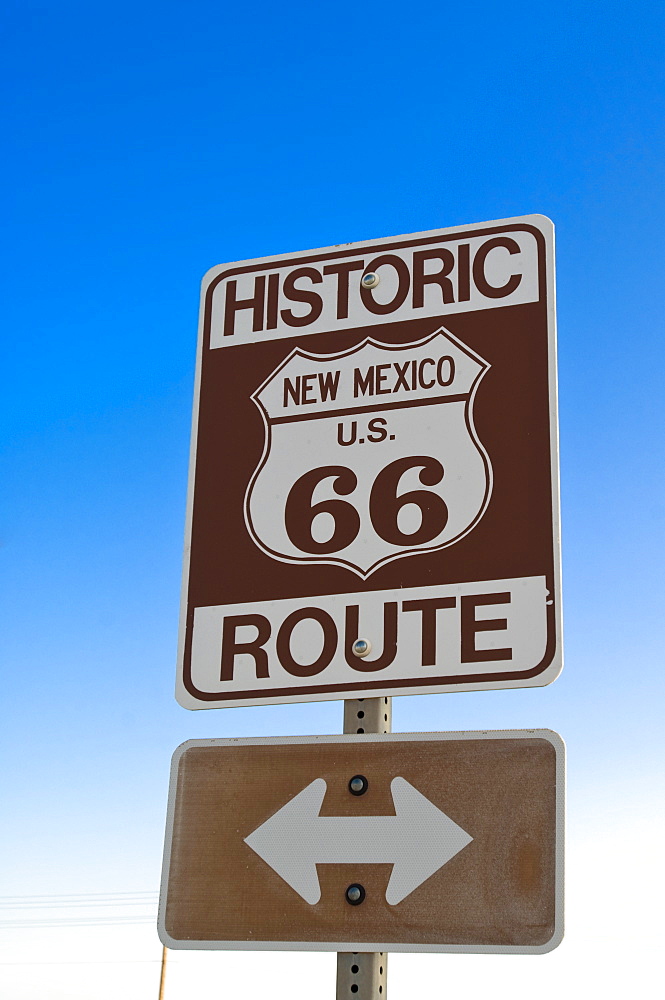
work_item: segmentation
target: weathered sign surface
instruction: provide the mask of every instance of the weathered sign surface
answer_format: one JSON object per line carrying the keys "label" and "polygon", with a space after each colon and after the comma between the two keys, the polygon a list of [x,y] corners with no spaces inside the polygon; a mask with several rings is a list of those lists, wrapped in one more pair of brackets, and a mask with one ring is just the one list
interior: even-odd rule
{"label": "weathered sign surface", "polygon": [[305,949],[340,951],[411,951],[548,952],[562,937],[563,779],[563,742],[549,730],[507,732],[411,734],[189,741],[176,750],[173,763],[159,923],[161,940],[170,948]]}
{"label": "weathered sign surface", "polygon": [[[546,218],[533,216],[214,267],[203,283],[178,670],[178,700],[190,708],[548,684],[560,670],[559,539],[552,225]],[[353,652],[357,638],[370,642],[366,657]]]}

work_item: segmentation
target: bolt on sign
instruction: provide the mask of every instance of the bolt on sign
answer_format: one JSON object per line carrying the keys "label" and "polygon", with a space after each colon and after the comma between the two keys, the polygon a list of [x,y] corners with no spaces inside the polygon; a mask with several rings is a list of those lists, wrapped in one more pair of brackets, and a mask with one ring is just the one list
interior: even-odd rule
{"label": "bolt on sign", "polygon": [[561,667],[558,488],[552,224],[540,215],[223,265],[210,271],[203,282],[189,491],[177,695],[184,707],[197,708],[538,685],[553,681]]}
{"label": "bolt on sign", "polygon": [[193,740],[179,747],[173,757],[159,918],[160,939],[169,948],[363,951],[413,951],[541,953],[554,949],[562,939],[564,746],[560,736],[546,729],[521,731]]}

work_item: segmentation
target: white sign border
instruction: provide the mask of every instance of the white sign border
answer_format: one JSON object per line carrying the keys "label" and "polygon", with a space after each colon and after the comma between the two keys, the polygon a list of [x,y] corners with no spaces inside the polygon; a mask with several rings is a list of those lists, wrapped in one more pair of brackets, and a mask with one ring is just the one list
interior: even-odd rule
{"label": "white sign border", "polygon": [[[564,936],[564,870],[566,766],[564,741],[557,732],[547,729],[492,730],[437,733],[403,733],[325,736],[300,736],[189,740],[179,746],[173,754],[170,778],[157,930],[161,943],[172,950],[302,951],[335,952],[385,952],[494,954],[545,954],[557,948]],[[346,941],[341,942],[247,941],[184,941],[171,938],[165,927],[165,916],[172,843],[179,759],[190,748],[340,744],[386,742],[413,742],[463,740],[530,739],[545,739],[555,749],[556,771],[555,921],[553,936],[545,944],[536,946],[488,945],[409,944],[388,942]]]}

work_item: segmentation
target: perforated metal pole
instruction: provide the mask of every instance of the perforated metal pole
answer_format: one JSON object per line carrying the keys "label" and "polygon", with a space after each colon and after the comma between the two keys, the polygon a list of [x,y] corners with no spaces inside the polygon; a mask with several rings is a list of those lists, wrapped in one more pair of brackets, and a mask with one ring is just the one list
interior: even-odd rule
{"label": "perforated metal pole", "polygon": [[390,733],[392,729],[392,700],[389,696],[382,698],[344,700],[344,721],[343,730],[344,734],[369,733]]}
{"label": "perforated metal pole", "polygon": [[337,953],[337,973],[336,996],[337,1000],[354,1000],[366,1000],[386,997],[387,969],[387,953]]}
{"label": "perforated metal pole", "polygon": [[[337,976],[336,999],[342,1000],[385,1000],[387,989],[387,953],[337,953]],[[392,700],[389,696],[382,698],[344,700],[344,725],[343,730],[344,734],[367,733],[390,733],[392,726]]]}

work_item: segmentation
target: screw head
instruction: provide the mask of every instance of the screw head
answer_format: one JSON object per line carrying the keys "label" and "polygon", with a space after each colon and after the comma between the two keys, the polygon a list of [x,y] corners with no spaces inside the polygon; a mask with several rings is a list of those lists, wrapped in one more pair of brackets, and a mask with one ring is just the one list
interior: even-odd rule
{"label": "screw head", "polygon": [[366,894],[364,887],[361,884],[355,883],[348,886],[345,893],[346,900],[351,905],[359,905],[364,901]]}
{"label": "screw head", "polygon": [[352,645],[352,652],[357,656],[362,658],[367,656],[371,651],[371,642],[368,640],[358,638]]}
{"label": "screw head", "polygon": [[380,281],[380,277],[377,273],[373,272],[368,272],[362,276],[361,281],[361,285],[366,288],[373,288],[378,285]]}
{"label": "screw head", "polygon": [[355,775],[350,780],[348,786],[351,794],[358,796],[362,795],[367,791],[368,785],[368,779],[363,775]]}

